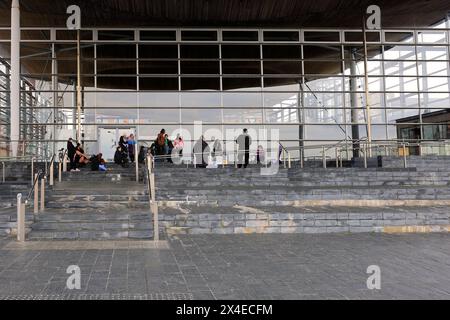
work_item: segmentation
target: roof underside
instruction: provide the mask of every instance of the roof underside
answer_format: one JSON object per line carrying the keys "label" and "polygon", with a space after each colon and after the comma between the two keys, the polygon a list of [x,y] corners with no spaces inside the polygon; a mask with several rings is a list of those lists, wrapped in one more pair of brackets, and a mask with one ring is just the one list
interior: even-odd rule
{"label": "roof underside", "polygon": [[[363,11],[371,4],[378,4],[382,11],[382,28],[413,28],[429,26],[443,19],[450,10],[450,0],[365,0],[361,1],[351,0],[160,0],[42,0],[21,0],[21,27],[57,27],[64,28],[67,16],[66,9],[69,5],[78,4],[82,9],[82,28],[121,27],[125,28],[150,27],[216,27],[315,28],[361,28]],[[0,26],[10,26],[10,12],[11,0],[0,0]],[[32,73],[41,72],[49,67],[43,62],[36,61],[23,66]],[[339,68],[317,64],[318,73],[324,73],[324,68],[328,68],[325,73],[332,74],[340,72]],[[120,84],[115,81],[105,84],[105,88],[113,88],[120,89],[124,83],[124,79]],[[318,47],[315,56],[319,59],[326,54]],[[61,77],[60,82],[69,82],[73,80]],[[22,46],[22,55],[27,55],[27,48]],[[124,68],[120,64],[116,64],[116,68]],[[123,69],[124,75],[128,71]]]}
{"label": "roof underside", "polygon": [[[449,0],[338,0],[177,0],[40,0],[20,0],[22,15],[22,26],[29,27],[43,26],[48,27],[65,27],[66,9],[69,5],[77,4],[81,7],[83,27],[122,27],[165,26],[177,27],[194,26],[234,27],[238,26],[269,27],[361,27],[361,14],[369,5],[377,4],[381,7],[383,27],[420,27],[427,26],[443,18],[450,8]],[[10,26],[10,12],[11,0],[0,0],[0,26]]]}

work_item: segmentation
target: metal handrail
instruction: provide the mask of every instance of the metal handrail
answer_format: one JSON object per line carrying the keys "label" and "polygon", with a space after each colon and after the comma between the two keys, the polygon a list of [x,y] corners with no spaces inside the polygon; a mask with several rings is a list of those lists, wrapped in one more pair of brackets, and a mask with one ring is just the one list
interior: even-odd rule
{"label": "metal handrail", "polygon": [[43,169],[40,169],[35,176],[33,182],[32,186],[25,200],[25,204],[27,204],[30,199],[32,194],[34,193],[36,186],[36,185],[42,177],[45,177],[45,173]]}

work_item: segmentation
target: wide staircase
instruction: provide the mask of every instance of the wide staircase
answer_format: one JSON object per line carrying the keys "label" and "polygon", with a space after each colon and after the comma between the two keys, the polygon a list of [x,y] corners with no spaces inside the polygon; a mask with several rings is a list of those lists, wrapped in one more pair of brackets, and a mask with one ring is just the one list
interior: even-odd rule
{"label": "wide staircase", "polygon": [[[450,214],[447,209],[450,202],[450,161],[445,157],[429,157],[433,164],[429,165],[424,157],[405,169],[401,158],[377,159],[376,163],[384,163],[386,167],[360,168],[322,168],[314,167],[300,168],[295,163],[290,170],[283,167],[269,175],[260,167],[252,166],[246,169],[237,169],[232,166],[214,169],[197,168],[156,163],[155,173],[156,199],[159,207],[160,233],[162,238],[175,233],[197,234],[202,233],[313,233],[336,232],[396,232],[400,230],[439,231],[450,230]],[[126,168],[110,165],[108,172],[93,172],[86,168],[79,172],[65,172],[61,182],[47,188],[45,210],[36,215],[30,214],[33,210],[28,208],[27,217],[29,231],[27,240],[62,240],[153,239],[153,216],[149,207],[146,171],[141,166],[137,183],[134,167]],[[5,235],[14,231],[14,208],[0,214],[0,228]],[[16,190],[12,189],[9,195],[13,197]]]}
{"label": "wide staircase", "polygon": [[27,239],[34,240],[48,240],[52,239],[71,240],[97,240],[120,239],[151,239],[153,235],[152,219],[149,210],[149,204],[146,186],[143,181],[136,182],[136,176],[134,167],[124,168],[111,164],[108,168],[108,172],[91,171],[87,168],[82,168],[80,172],[65,172],[61,183],[56,183],[47,193],[45,211],[36,215]]}
{"label": "wide staircase", "polygon": [[[31,183],[31,175],[32,167],[37,170],[44,169],[44,163],[34,163],[32,166],[31,161],[1,162],[0,174],[2,175],[0,179],[0,236],[10,235],[12,231],[16,228],[16,223],[17,217],[16,212],[14,209],[17,203],[17,194],[20,193],[26,196],[30,189]],[[28,228],[33,220],[33,215],[29,211],[26,215],[26,222]],[[3,171],[5,175],[3,178]]]}

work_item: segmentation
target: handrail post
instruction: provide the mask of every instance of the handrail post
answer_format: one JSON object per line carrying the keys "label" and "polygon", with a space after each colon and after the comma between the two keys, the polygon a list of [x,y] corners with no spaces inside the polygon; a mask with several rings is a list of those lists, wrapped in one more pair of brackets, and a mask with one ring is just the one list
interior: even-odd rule
{"label": "handrail post", "polygon": [[303,170],[304,167],[304,149],[301,149],[300,152],[300,165]]}
{"label": "handrail post", "polygon": [[33,210],[34,214],[38,214],[39,210],[39,185],[38,176],[40,176],[36,173],[34,177],[34,195]]}
{"label": "handrail post", "polygon": [[336,165],[336,168],[339,168],[339,159],[338,152],[338,148],[335,148]]}
{"label": "handrail post", "polygon": [[135,165],[136,181],[137,182],[139,182],[139,171],[138,154],[138,148],[137,141],[134,146],[134,150],[135,156],[134,154]]}
{"label": "handrail post", "polygon": [[288,168],[291,169],[291,155],[289,151],[288,154]]}
{"label": "handrail post", "polygon": [[17,196],[17,239],[20,243],[25,241],[25,204],[22,204],[22,195],[20,192]]}
{"label": "handrail post", "polygon": [[32,157],[31,162],[31,183],[33,186],[34,180],[33,182],[34,176],[34,165],[35,157]]}
{"label": "handrail post", "polygon": [[5,183],[5,162],[2,162],[2,183]]}
{"label": "handrail post", "polygon": [[60,160],[58,163],[58,182],[61,182],[62,180],[62,164]]}
{"label": "handrail post", "polygon": [[404,168],[407,168],[407,164],[406,153],[406,146],[407,145],[403,144],[403,156],[404,164]]}
{"label": "handrail post", "polygon": [[362,145],[365,147],[363,147],[364,151],[363,150],[364,157],[364,168],[368,168],[367,149],[367,144]]}
{"label": "handrail post", "polygon": [[150,155],[147,158],[147,168],[149,176],[148,175],[149,182],[148,180],[149,188],[149,199],[151,212],[153,213],[153,221],[154,237],[154,241],[159,241],[159,224],[158,209],[158,205],[156,201],[155,191],[155,178],[154,171],[152,167],[153,160]]}
{"label": "handrail post", "polygon": [[45,177],[44,177],[42,178],[41,179],[41,197],[40,210],[42,213],[45,209]]}
{"label": "handrail post", "polygon": [[54,184],[54,161],[52,161],[50,165],[50,178],[49,182],[50,186],[53,186]]}
{"label": "handrail post", "polygon": [[62,162],[63,162],[62,166],[63,164],[63,172],[66,172],[67,170],[67,163],[66,159],[67,161],[67,156],[65,152],[64,151]]}
{"label": "handrail post", "polygon": [[282,151],[282,156],[284,168],[286,168],[286,152],[283,146]]}
{"label": "handrail post", "polygon": [[322,148],[322,154],[323,160],[322,158],[323,162],[323,168],[327,168],[326,158],[325,147],[324,145]]}
{"label": "handrail post", "polygon": [[343,161],[342,148],[339,153],[340,163],[340,167],[343,168]]}

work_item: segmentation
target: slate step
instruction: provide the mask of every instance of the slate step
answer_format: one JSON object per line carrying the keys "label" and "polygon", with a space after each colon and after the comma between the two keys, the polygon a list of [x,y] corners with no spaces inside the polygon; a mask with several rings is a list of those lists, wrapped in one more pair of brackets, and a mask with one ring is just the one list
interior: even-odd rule
{"label": "slate step", "polygon": [[35,216],[35,222],[69,222],[67,223],[75,222],[83,222],[87,221],[96,222],[121,222],[125,221],[134,222],[147,221],[151,220],[151,215],[149,209],[145,210],[140,210],[135,212],[123,211],[105,211],[104,209],[98,210],[76,210],[66,209],[54,210],[47,208],[46,211]]}
{"label": "slate step", "polygon": [[33,231],[102,231],[128,231],[151,230],[153,225],[150,218],[148,219],[134,222],[126,221],[109,221],[97,222],[91,220],[87,220],[76,222],[55,222],[51,221],[43,222],[36,222],[32,224]]}
{"label": "slate step", "polygon": [[34,230],[27,234],[27,239],[35,241],[54,240],[96,240],[94,241],[107,240],[140,239],[147,239],[148,240],[153,239],[153,230],[140,230],[136,231],[132,230],[125,230],[117,231],[113,230],[93,231],[34,231]]}
{"label": "slate step", "polygon": [[50,201],[46,202],[46,208],[88,208],[94,209],[99,208],[112,208],[119,209],[140,208],[144,208],[149,207],[149,203],[147,198],[147,201]]}

